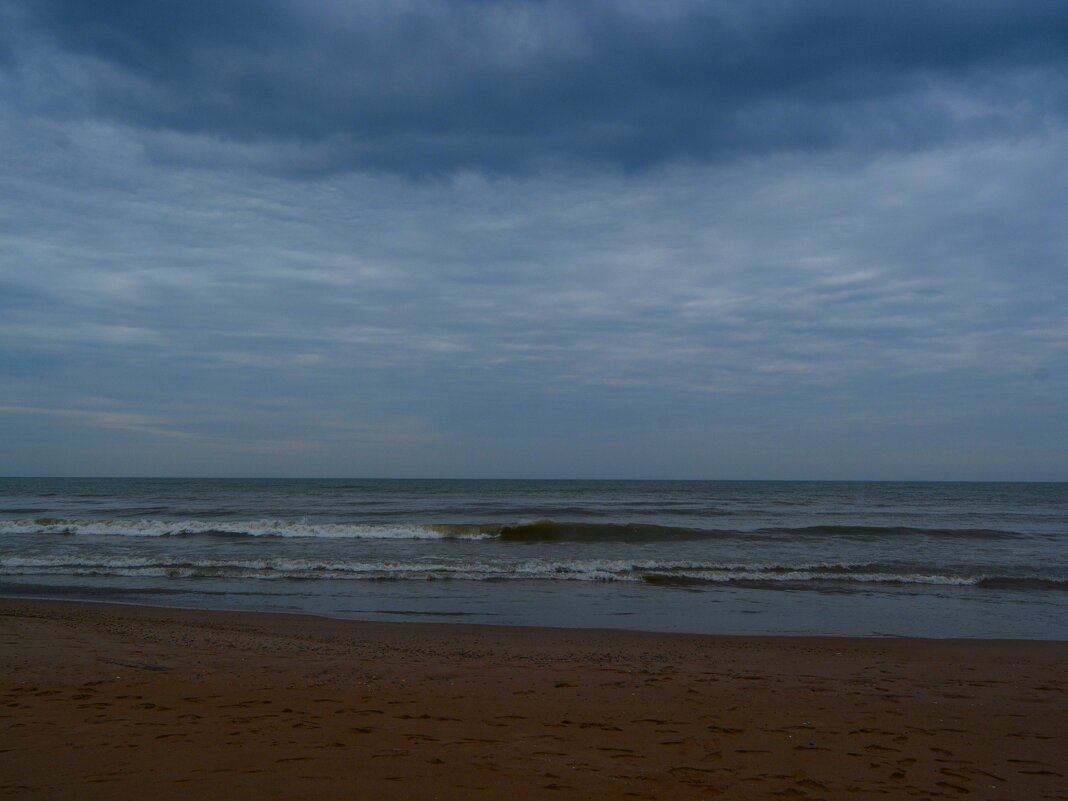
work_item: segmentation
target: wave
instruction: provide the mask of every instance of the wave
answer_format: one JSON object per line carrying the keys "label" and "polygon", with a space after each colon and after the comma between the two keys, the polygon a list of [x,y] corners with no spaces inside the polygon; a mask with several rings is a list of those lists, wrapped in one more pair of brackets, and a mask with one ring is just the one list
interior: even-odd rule
{"label": "wave", "polygon": [[891,526],[887,527],[871,526],[827,525],[792,527],[768,527],[745,530],[733,529],[712,529],[629,523],[592,523],[543,521],[500,527],[498,536],[503,540],[522,542],[647,542],[692,540],[737,537],[752,539],[768,538],[785,539],[793,537],[900,538],[921,536],[939,538],[990,539],[1006,539],[1027,536],[1018,532],[988,529],[958,529]]}
{"label": "wave", "polygon": [[426,525],[406,523],[329,523],[272,519],[244,521],[160,520],[38,518],[33,520],[0,521],[0,533],[56,535],[144,537],[239,537],[349,539],[437,539],[452,538],[481,539],[497,535],[498,527],[447,525]]}
{"label": "wave", "polygon": [[952,528],[932,528],[897,526],[882,527],[878,526],[820,525],[790,528],[761,528],[760,533],[800,535],[862,537],[902,537],[917,536],[980,539],[1006,539],[1027,536],[1020,532],[992,529]]}
{"label": "wave", "polygon": [[921,537],[975,539],[1004,539],[1028,536],[1019,532],[988,529],[964,529],[830,525],[748,529],[713,529],[640,523],[584,522],[541,520],[530,522],[469,524],[400,522],[394,523],[318,522],[303,520],[270,519],[241,521],[134,519],[70,519],[43,517],[0,521],[0,534],[45,534],[96,536],[157,537],[258,537],[344,539],[490,539],[516,543],[619,542],[644,543],[722,538],[785,539],[796,537],[860,538],[868,539]]}
{"label": "wave", "polygon": [[8,557],[0,557],[0,576],[55,576],[212,579],[419,581],[449,580],[472,581],[543,580],[633,582],[672,587],[735,585],[793,588],[858,585],[933,585],[1012,589],[1041,589],[1068,590],[1068,577],[1046,575],[946,574],[916,571],[899,566],[876,563],[732,564],[657,561],[635,562],[624,560],[530,560],[517,562],[446,560],[364,562],[322,559],[267,558],[253,559],[169,559],[158,557],[117,556],[105,558]]}
{"label": "wave", "polygon": [[704,539],[742,533],[723,530],[712,530],[644,524],[632,524],[561,522],[544,520],[535,522],[500,527],[496,535],[502,540],[514,542],[652,542],[660,541]]}

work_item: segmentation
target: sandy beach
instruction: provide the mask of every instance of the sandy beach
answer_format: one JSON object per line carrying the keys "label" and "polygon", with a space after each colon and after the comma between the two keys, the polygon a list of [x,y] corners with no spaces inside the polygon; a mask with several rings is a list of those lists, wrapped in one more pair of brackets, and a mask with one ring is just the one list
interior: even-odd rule
{"label": "sandy beach", "polygon": [[506,798],[815,799],[925,798],[1068,799],[1068,642],[813,638],[745,638],[592,631],[338,621],[296,616],[219,613],[110,605],[0,600],[2,711],[0,718],[0,792],[17,798],[438,799]]}

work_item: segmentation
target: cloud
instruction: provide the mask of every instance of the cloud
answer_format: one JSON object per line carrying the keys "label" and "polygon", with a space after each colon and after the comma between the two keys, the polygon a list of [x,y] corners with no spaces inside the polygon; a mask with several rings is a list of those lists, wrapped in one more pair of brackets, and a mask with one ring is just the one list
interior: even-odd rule
{"label": "cloud", "polygon": [[989,370],[988,349],[1011,341],[1019,353],[996,367],[1032,370],[1060,346],[1039,331],[1057,332],[1059,316],[1047,293],[1062,286],[1063,242],[1047,236],[1066,197],[1052,176],[1065,151],[1064,138],[906,155],[841,169],[834,160],[797,156],[636,176],[605,175],[576,182],[564,174],[510,181],[466,176],[451,182],[411,185],[401,178],[351,175],[297,186],[278,178],[178,172],[145,163],[94,164],[93,170],[138,170],[140,185],[107,190],[95,182],[72,194],[91,194],[96,210],[33,204],[42,180],[27,198],[13,198],[7,212],[25,239],[51,244],[45,251],[22,250],[30,268],[7,279],[27,301],[11,310],[3,326],[7,338],[41,350],[72,343],[135,363],[164,358],[170,370],[199,370],[217,364],[293,370],[283,380],[297,384],[320,371],[441,377],[449,369],[478,378],[494,365],[496,379],[552,385],[698,384],[729,388],[772,386],[784,376],[816,382],[877,366],[883,373],[905,376],[962,368]]}
{"label": "cloud", "polygon": [[9,77],[26,109],[56,118],[96,118],[137,128],[156,158],[174,163],[245,163],[268,171],[308,177],[352,170],[381,170],[429,176],[470,168],[518,175],[565,164],[636,170],[673,162],[708,163],[744,155],[848,148],[860,151],[905,151],[965,137],[982,139],[1065,119],[1068,57],[1068,9],[1045,2],[940,3],[758,2],[679,3],[653,8],[641,3],[497,2],[308,3],[187,1],[146,4],[123,0],[88,4],[74,0],[9,1],[19,22],[7,40],[17,62]]}
{"label": "cloud", "polygon": [[171,421],[161,418],[136,413],[95,410],[32,407],[26,406],[6,406],[0,406],[0,415],[25,415],[63,418],[77,421],[91,426],[156,436],[184,438],[191,436],[187,433],[170,428]]}
{"label": "cloud", "polygon": [[1064,398],[1068,393],[1068,260],[1064,12],[1055,4],[678,3],[665,6],[635,3],[91,3],[0,1],[0,372],[5,390],[0,471],[82,472],[349,475],[522,475],[930,477],[1068,477]]}

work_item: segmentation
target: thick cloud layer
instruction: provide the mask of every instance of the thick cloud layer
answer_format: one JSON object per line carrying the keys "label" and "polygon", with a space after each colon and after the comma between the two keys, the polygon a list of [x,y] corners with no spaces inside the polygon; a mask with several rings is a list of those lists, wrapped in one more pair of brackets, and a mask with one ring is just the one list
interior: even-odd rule
{"label": "thick cloud layer", "polygon": [[[841,0],[674,3],[472,2],[331,3],[267,2],[34,0],[17,7],[13,49],[24,59],[25,103],[55,115],[84,115],[141,127],[265,147],[258,157],[266,169],[313,174],[368,168],[429,175],[462,167],[521,173],[556,163],[641,168],[678,160],[709,162],[746,154],[833,148],[909,150],[961,137],[983,137],[1063,119],[1067,106],[1068,6],[1045,2],[860,3]],[[197,155],[181,149],[170,156],[183,161]],[[49,76],[66,86],[35,86]]]}
{"label": "thick cloud layer", "polygon": [[0,473],[1068,479],[1068,240],[1066,11],[1053,3],[593,3],[0,2]]}

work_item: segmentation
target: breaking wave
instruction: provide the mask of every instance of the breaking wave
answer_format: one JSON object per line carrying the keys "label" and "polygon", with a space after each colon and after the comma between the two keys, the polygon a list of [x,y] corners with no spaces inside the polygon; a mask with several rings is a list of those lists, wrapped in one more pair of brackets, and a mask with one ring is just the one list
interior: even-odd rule
{"label": "breaking wave", "polygon": [[421,581],[448,580],[475,581],[538,580],[633,582],[672,587],[735,585],[802,588],[835,585],[933,585],[999,588],[1068,590],[1068,578],[1034,575],[945,574],[907,571],[897,566],[878,563],[750,564],[683,563],[653,560],[637,563],[625,560],[533,560],[517,562],[427,560],[384,562],[281,558],[235,559],[168,559],[157,556],[123,556],[71,559],[20,556],[0,558],[0,576],[55,576],[214,579]]}
{"label": "breaking wave", "polygon": [[806,537],[865,539],[924,537],[990,540],[1027,536],[1018,532],[988,529],[956,529],[828,525],[785,528],[761,528],[748,530],[696,528],[632,523],[595,523],[542,520],[530,522],[477,524],[431,523],[358,523],[273,519],[237,521],[201,520],[36,518],[0,521],[0,533],[58,535],[147,537],[257,537],[339,539],[493,539],[515,543],[592,542],[660,542],[743,537],[748,539]]}
{"label": "breaking wave", "polygon": [[247,521],[161,520],[148,519],[134,520],[114,520],[40,518],[32,520],[0,521],[0,533],[141,537],[244,537],[342,539],[434,539],[457,538],[478,539],[496,536],[495,531],[483,527],[452,525],[445,526],[404,523],[332,523],[270,519]]}

